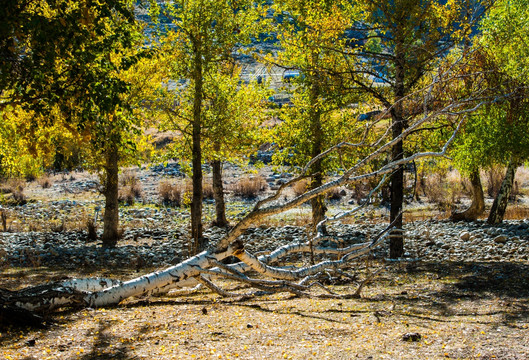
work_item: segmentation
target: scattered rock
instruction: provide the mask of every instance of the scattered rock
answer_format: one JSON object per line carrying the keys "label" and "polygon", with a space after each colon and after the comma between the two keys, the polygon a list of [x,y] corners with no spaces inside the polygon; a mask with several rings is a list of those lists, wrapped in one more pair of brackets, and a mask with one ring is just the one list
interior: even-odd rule
{"label": "scattered rock", "polygon": [[406,333],[402,335],[401,340],[404,341],[415,342],[420,341],[422,337],[421,334],[417,333]]}
{"label": "scattered rock", "polygon": [[506,243],[508,238],[506,237],[508,236],[503,235],[499,235],[497,236],[492,240],[496,243],[502,244]]}
{"label": "scattered rock", "polygon": [[466,241],[470,239],[471,235],[468,231],[463,231],[462,233],[461,231],[460,238],[461,240]]}

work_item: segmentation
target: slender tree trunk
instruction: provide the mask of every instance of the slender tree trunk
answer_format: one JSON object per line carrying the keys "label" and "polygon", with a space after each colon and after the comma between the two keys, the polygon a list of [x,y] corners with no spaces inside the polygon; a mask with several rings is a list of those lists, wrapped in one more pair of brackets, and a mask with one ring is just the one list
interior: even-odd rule
{"label": "slender tree trunk", "polygon": [[518,166],[517,162],[512,159],[509,163],[499,191],[494,201],[487,220],[488,224],[498,224],[502,222],[504,217],[509,198],[513,187],[516,170]]}
{"label": "slender tree trunk", "polygon": [[226,217],[223,182],[222,181],[222,162],[219,160],[212,161],[213,192],[214,200],[215,200],[216,218],[213,224],[219,227],[226,227],[228,224]]}
{"label": "slender tree trunk", "polygon": [[105,202],[105,210],[103,218],[104,226],[102,241],[104,247],[112,247],[116,245],[119,237],[119,233],[118,229],[119,225],[119,214],[118,191],[118,175],[119,169],[118,164],[119,156],[117,147],[112,146],[107,154],[105,170],[105,186],[104,190]]}
{"label": "slender tree trunk", "polygon": [[471,204],[469,208],[462,212],[456,212],[451,215],[451,221],[476,221],[483,212],[485,208],[484,195],[482,186],[480,178],[479,169],[473,171],[470,175],[470,179],[472,190],[472,200]]}
{"label": "slender tree trunk", "polygon": [[193,187],[191,209],[191,229],[192,243],[190,247],[190,254],[196,254],[202,246],[202,233],[203,229],[202,220],[202,202],[203,198],[202,179],[203,181],[202,166],[201,131],[202,125],[202,113],[203,81],[202,74],[203,76],[202,60],[200,51],[196,50],[195,53],[193,79],[194,77],[194,94],[192,128],[192,181]]}
{"label": "slender tree trunk", "polygon": [[[312,108],[310,111],[310,128],[312,142],[311,157],[313,158],[319,155],[323,150],[323,134],[320,111],[316,108]],[[327,209],[324,203],[325,199],[325,195],[320,195],[310,200],[312,211],[312,219],[313,229],[316,230],[317,224],[323,220]],[[315,189],[323,184],[323,166],[321,161],[317,161],[311,168],[311,173],[315,175],[311,179],[309,190]],[[319,91],[317,83],[310,83],[311,89],[310,93],[311,103],[317,106],[319,99]],[[325,227],[321,229],[325,234],[326,230]]]}
{"label": "slender tree trunk", "polygon": [[[324,203],[324,194],[319,196],[315,197],[310,201],[312,209],[312,223],[315,229],[316,225],[324,219],[325,213],[327,209]],[[323,184],[323,177],[320,173],[312,177],[310,185],[309,190],[315,189]],[[321,230],[325,233],[325,227]]]}
{"label": "slender tree trunk", "polygon": [[[395,230],[392,233],[390,239],[390,252],[389,256],[391,259],[402,257],[404,253],[404,238],[401,230],[403,226],[403,218],[402,214],[404,195],[404,168],[401,166],[392,173],[390,180],[390,223],[394,223]],[[404,64],[402,44],[397,43],[396,49],[394,99],[395,103],[391,109],[392,123],[392,138],[394,139],[400,136],[407,125],[404,117],[402,100],[406,94],[404,83]],[[396,143],[391,149],[392,161],[403,159],[404,155],[403,150],[403,140]]]}

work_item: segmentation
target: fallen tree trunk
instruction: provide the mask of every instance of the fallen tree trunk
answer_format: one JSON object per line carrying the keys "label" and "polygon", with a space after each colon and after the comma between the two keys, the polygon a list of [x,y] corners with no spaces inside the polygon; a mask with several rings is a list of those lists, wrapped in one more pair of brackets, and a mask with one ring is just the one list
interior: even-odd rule
{"label": "fallen tree trunk", "polygon": [[[77,279],[33,287],[12,292],[5,292],[0,304],[36,313],[45,313],[61,307],[99,307],[115,305],[127,298],[165,293],[172,289],[202,284],[224,296],[256,296],[261,294],[287,291],[298,295],[340,298],[344,297],[359,296],[361,289],[372,276],[368,277],[353,294],[336,294],[321,284],[320,279],[334,274],[355,278],[341,270],[353,262],[366,256],[386,239],[394,224],[390,224],[386,229],[368,242],[343,248],[322,246],[324,240],[340,242],[342,240],[323,235],[321,229],[324,224],[354,214],[369,204],[369,198],[357,208],[321,221],[318,225],[315,237],[304,243],[285,245],[267,255],[257,256],[246,251],[240,237],[249,226],[254,226],[270,216],[294,208],[339,186],[375,177],[384,176],[378,186],[371,192],[370,197],[385,182],[385,175],[389,175],[403,165],[420,158],[445,156],[447,149],[461,126],[462,119],[450,138],[439,152],[416,153],[410,156],[392,161],[374,171],[363,172],[369,162],[377,158],[384,158],[388,150],[395,144],[441,113],[447,113],[455,117],[456,105],[452,104],[444,108],[424,116],[406,129],[399,136],[384,143],[385,133],[372,144],[359,144],[341,143],[318,155],[309,162],[298,177],[284,184],[270,197],[258,202],[252,211],[234,226],[219,242],[214,250],[202,252],[174,266],[124,282],[105,279]],[[334,151],[357,147],[362,145],[377,149],[349,168],[339,177],[290,200],[284,196],[284,190],[307,177],[313,164]],[[316,254],[337,256],[339,260],[324,259],[312,265],[304,265],[294,268],[272,264],[292,253],[309,253],[312,258]],[[244,294],[227,292],[214,284],[215,278],[225,278],[239,281],[253,287],[258,291]],[[236,256],[242,263],[226,266],[221,261],[230,256]],[[266,279],[248,277],[247,270],[254,270]],[[316,294],[310,291],[315,287],[323,290],[324,294]],[[466,108],[462,114],[472,111]],[[479,108],[484,102],[474,106]]]}

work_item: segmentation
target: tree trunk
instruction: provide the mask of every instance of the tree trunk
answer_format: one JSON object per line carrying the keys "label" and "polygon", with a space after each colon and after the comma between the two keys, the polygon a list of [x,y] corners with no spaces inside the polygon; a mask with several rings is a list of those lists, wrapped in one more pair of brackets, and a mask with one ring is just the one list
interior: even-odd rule
{"label": "tree trunk", "polygon": [[190,247],[190,254],[194,254],[198,253],[203,244],[202,233],[203,229],[202,220],[202,207],[203,195],[202,182],[203,178],[202,169],[201,133],[202,125],[202,100],[203,96],[202,59],[200,51],[196,50],[196,55],[194,61],[194,71],[193,75],[194,83],[194,91],[192,129],[192,183],[193,187],[191,209],[191,231],[192,243]]}
{"label": "tree trunk", "polygon": [[483,212],[485,208],[484,195],[482,186],[480,178],[479,169],[473,171],[470,175],[471,188],[472,194],[472,200],[471,204],[469,208],[462,212],[456,212],[451,215],[450,219],[453,221],[476,221]]}
{"label": "tree trunk", "polygon": [[228,222],[226,216],[223,184],[222,179],[222,162],[219,160],[212,161],[213,194],[215,202],[216,216],[214,223],[215,226],[222,227],[228,227]]}
{"label": "tree trunk", "polygon": [[[312,147],[310,156],[313,158],[321,154],[323,150],[323,132],[321,120],[321,113],[318,107],[319,97],[319,88],[318,79],[314,78],[310,84],[310,103],[314,105],[309,111],[310,120],[311,143]],[[317,231],[316,227],[324,218],[327,209],[324,203],[325,199],[324,194],[311,199],[312,219],[313,231]],[[323,172],[324,172],[322,160],[315,162],[311,169],[311,173],[314,174],[311,178],[311,182],[309,186],[309,190],[317,188],[323,184]],[[324,233],[326,233],[326,228],[322,227],[320,230]]]}
{"label": "tree trunk", "polygon": [[[324,219],[325,213],[327,209],[324,203],[325,195],[321,195],[311,199],[310,204],[311,202],[312,214],[312,222],[314,230],[316,230],[316,226]],[[323,184],[323,177],[320,173],[312,177],[309,189],[310,190],[317,188]],[[325,227],[321,229],[323,233],[327,233]]]}
{"label": "tree trunk", "polygon": [[509,198],[513,187],[515,175],[518,165],[517,161],[511,160],[509,163],[499,191],[494,201],[487,220],[488,224],[498,224],[502,222],[504,217]]}
{"label": "tree trunk", "polygon": [[[235,294],[231,295],[214,285],[209,279],[219,277],[240,281],[260,289],[253,295],[277,292],[290,292],[298,295],[311,296],[310,291],[318,280],[316,275],[320,274],[327,279],[331,270],[345,268],[351,260],[367,256],[376,247],[383,243],[387,234],[387,228],[374,239],[364,243],[350,245],[346,248],[314,247],[312,241],[288,244],[266,255],[256,256],[246,251],[241,241],[235,240],[223,251],[205,251],[169,268],[123,282],[115,280],[99,278],[74,279],[27,288],[16,291],[0,291],[0,309],[11,309],[24,312],[45,313],[63,307],[85,308],[104,307],[118,304],[123,300],[130,297],[166,293],[171,289],[191,286],[200,283],[208,284],[220,293],[228,294],[227,296],[252,296],[252,294]],[[295,253],[310,253],[327,255],[334,254],[341,259],[336,261],[324,261],[293,270],[290,265],[280,267],[268,265]],[[262,280],[244,275],[250,269],[279,281]],[[360,287],[356,293],[340,295],[331,292],[319,297],[336,298],[359,297]],[[242,262],[229,266],[222,265],[221,261],[229,256],[236,256]],[[37,325],[41,320],[30,315],[31,320],[37,319]],[[260,216],[258,211],[250,215]],[[304,284],[300,284],[300,279],[304,279]],[[306,281],[312,277],[313,281]]]}
{"label": "tree trunk", "polygon": [[[393,223],[395,229],[392,233],[390,239],[390,252],[389,257],[393,259],[402,257],[404,253],[404,238],[401,230],[403,226],[403,218],[402,214],[404,195],[404,168],[401,166],[393,172],[390,179],[390,223]],[[402,47],[402,42],[397,42],[396,48],[395,73],[394,98],[394,103],[390,111],[392,119],[392,139],[398,138],[406,127],[406,121],[404,117],[402,100],[406,94],[404,83],[405,70],[403,66],[404,62],[403,55],[405,50]],[[404,158],[403,145],[403,141],[401,140],[392,146],[391,153],[392,161],[397,161]]]}
{"label": "tree trunk", "polygon": [[117,146],[111,146],[111,149],[107,152],[106,165],[104,169],[105,173],[105,186],[104,190],[105,202],[105,209],[103,218],[104,226],[102,241],[104,247],[114,247],[119,239],[119,213],[118,190],[118,175],[119,171],[118,162],[119,158]]}

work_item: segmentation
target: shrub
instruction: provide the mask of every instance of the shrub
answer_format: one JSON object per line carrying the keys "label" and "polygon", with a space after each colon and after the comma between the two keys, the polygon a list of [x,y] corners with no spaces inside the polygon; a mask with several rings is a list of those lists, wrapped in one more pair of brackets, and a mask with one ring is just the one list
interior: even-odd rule
{"label": "shrub", "polygon": [[464,192],[464,187],[461,178],[457,172],[454,171],[447,174],[438,173],[426,178],[424,191],[427,198],[431,203],[437,204],[439,210],[446,211],[452,209],[455,204],[460,202]]}
{"label": "shrub", "polygon": [[44,175],[38,179],[38,184],[44,189],[50,188],[52,186],[52,182],[50,177],[48,175]]}
{"label": "shrub", "polygon": [[168,181],[162,181],[159,185],[159,194],[163,205],[173,206],[180,207],[182,203],[182,185],[177,183],[173,183]]}
{"label": "shrub", "polygon": [[143,192],[141,184],[134,171],[129,170],[125,170],[121,175],[119,180],[121,189],[119,191],[118,200],[133,206],[136,199],[143,197]]}
{"label": "shrub", "polygon": [[26,203],[26,197],[24,191],[26,184],[24,180],[13,178],[7,181],[0,191],[3,193],[10,193],[13,204],[17,204],[22,205]]}
{"label": "shrub", "polygon": [[348,185],[348,187],[351,191],[351,198],[357,202],[358,203],[359,203],[365,199],[368,195],[370,193],[371,189],[375,187],[377,184],[373,185],[373,187],[369,186],[372,185],[365,181],[357,181]]}
{"label": "shrub", "polygon": [[87,238],[89,241],[93,241],[97,240],[97,226],[93,218],[89,217],[86,221],[87,234]]}
{"label": "shrub", "polygon": [[7,214],[5,210],[3,209],[1,209],[0,212],[0,216],[2,224],[2,228],[3,232],[7,232]]}
{"label": "shrub", "polygon": [[334,187],[336,188],[333,188],[326,193],[327,198],[332,201],[337,201],[341,200],[344,195],[345,191],[342,189],[338,188]]}
{"label": "shrub", "polygon": [[55,221],[51,222],[50,226],[50,230],[53,232],[57,233],[61,233],[65,231],[66,231],[66,227],[64,219],[60,221]]}
{"label": "shrub", "polygon": [[203,198],[206,199],[212,199],[214,198],[214,194],[212,185],[209,183],[203,183]]}
{"label": "shrub", "polygon": [[264,178],[260,176],[256,176],[254,177],[245,177],[237,181],[233,188],[234,194],[241,197],[248,199],[253,199],[257,197],[259,193],[267,189],[267,184]]}
{"label": "shrub", "polygon": [[309,183],[310,182],[306,179],[302,179],[304,180],[301,180],[292,185],[292,189],[295,196],[297,197],[303,194],[307,191]]}

